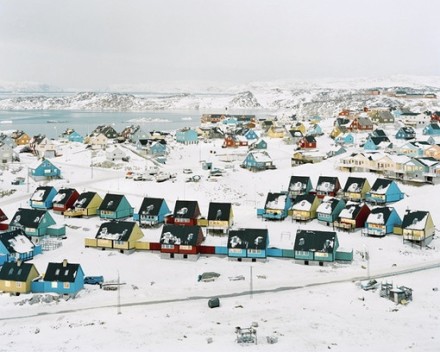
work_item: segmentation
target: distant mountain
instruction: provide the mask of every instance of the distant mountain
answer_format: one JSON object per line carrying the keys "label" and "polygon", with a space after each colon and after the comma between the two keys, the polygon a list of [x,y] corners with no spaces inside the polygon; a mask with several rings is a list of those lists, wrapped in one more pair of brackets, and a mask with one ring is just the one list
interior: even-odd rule
{"label": "distant mountain", "polygon": [[0,93],[33,93],[37,92],[41,93],[46,92],[63,92],[63,89],[43,83],[35,82],[8,82],[0,81]]}

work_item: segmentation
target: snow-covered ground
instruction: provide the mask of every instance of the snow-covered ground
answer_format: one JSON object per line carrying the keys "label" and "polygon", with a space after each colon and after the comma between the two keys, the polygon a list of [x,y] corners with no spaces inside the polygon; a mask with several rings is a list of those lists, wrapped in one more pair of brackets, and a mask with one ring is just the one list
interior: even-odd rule
{"label": "snow-covered ground", "polygon": [[[33,262],[41,274],[49,261],[67,261],[81,264],[86,275],[103,275],[107,281],[119,279],[123,284],[120,291],[105,291],[89,285],[74,299],[45,303],[29,304],[30,295],[12,296],[0,294],[0,351],[143,350],[217,351],[250,349],[260,351],[324,351],[386,351],[393,350],[438,351],[440,347],[440,292],[433,289],[440,287],[440,244],[437,236],[428,248],[421,249],[402,243],[402,237],[392,235],[382,238],[364,237],[359,231],[352,233],[338,232],[340,247],[354,249],[354,261],[350,264],[335,263],[325,267],[296,265],[293,260],[269,258],[265,263],[232,262],[225,257],[200,257],[198,261],[164,260],[156,252],[137,252],[130,254],[84,248],[84,238],[95,237],[101,221],[95,218],[77,219],[53,215],[57,223],[67,223],[67,236],[61,247],[34,258]],[[186,146],[170,143],[171,152],[163,171],[177,174],[176,180],[160,183],[125,179],[126,168],[143,170],[149,162],[125,149],[130,156],[130,163],[121,162],[114,168],[106,169],[88,166],[103,161],[103,153],[94,154],[79,144],[60,144],[61,156],[51,160],[62,169],[63,179],[50,182],[55,187],[73,187],[80,191],[96,191],[103,195],[108,192],[125,194],[133,207],[138,210],[144,196],[164,197],[172,210],[176,200],[197,200],[203,215],[207,216],[209,201],[232,202],[236,227],[268,227],[271,247],[292,248],[297,229],[329,229],[315,221],[301,225],[288,219],[281,222],[268,222],[257,218],[255,209],[263,207],[268,192],[278,192],[287,188],[291,175],[310,176],[315,187],[319,175],[338,176],[342,185],[350,175],[334,169],[335,159],[328,159],[319,164],[290,167],[292,147],[277,139],[267,139],[269,153],[278,169],[253,174],[239,167],[239,162],[221,162],[228,150],[221,148],[222,140]],[[10,220],[18,207],[25,207],[38,184],[31,179],[27,185],[10,186],[16,176],[26,176],[27,166],[35,163],[35,157],[21,154],[21,164],[2,171],[0,190],[17,189],[13,195],[0,198],[0,206]],[[435,224],[440,224],[440,214],[437,210],[440,186],[401,184],[406,197],[394,205],[402,217],[406,208],[430,211]],[[360,279],[366,279],[368,270],[373,277],[413,288],[413,301],[404,307],[380,297],[378,291],[363,291],[358,284]],[[235,327],[248,328],[255,322],[259,344],[242,347],[235,342]],[[208,179],[208,171],[202,169],[201,161],[212,161],[214,166],[225,170],[225,175],[215,180]],[[143,229],[145,241],[159,241],[161,229]],[[219,273],[220,277],[212,282],[197,282],[198,275],[211,271]],[[185,182],[184,167],[201,176],[201,182]],[[206,244],[226,245],[226,238],[207,236]],[[207,304],[210,297],[220,297],[221,307],[210,309]],[[328,136],[318,138],[319,146],[325,150],[332,142]],[[432,269],[398,275],[401,271],[434,265]],[[373,183],[378,175],[355,173]],[[277,344],[269,344],[267,337],[279,338]],[[362,255],[367,249],[371,258],[368,263]],[[229,280],[240,275],[244,276],[245,280]]]}

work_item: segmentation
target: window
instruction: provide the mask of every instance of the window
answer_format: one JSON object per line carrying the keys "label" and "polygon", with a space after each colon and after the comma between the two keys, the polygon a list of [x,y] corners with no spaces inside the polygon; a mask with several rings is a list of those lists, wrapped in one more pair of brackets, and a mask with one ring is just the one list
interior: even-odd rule
{"label": "window", "polygon": [[58,286],[58,282],[56,281],[52,282],[51,283],[51,287],[53,288],[57,288]]}
{"label": "window", "polygon": [[64,290],[65,289],[69,289],[70,287],[70,283],[68,282],[64,282],[63,285]]}
{"label": "window", "polygon": [[21,288],[22,286],[22,282],[18,282],[17,280],[16,284],[16,288]]}

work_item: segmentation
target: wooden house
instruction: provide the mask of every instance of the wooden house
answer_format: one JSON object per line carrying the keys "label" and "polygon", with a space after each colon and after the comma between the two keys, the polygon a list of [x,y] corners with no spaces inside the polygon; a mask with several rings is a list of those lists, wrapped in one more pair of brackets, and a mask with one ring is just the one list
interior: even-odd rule
{"label": "wooden house", "polygon": [[321,199],[327,196],[335,197],[338,193],[341,188],[341,186],[338,177],[330,176],[321,176],[318,178],[317,185],[315,191],[316,195]]}
{"label": "wooden house", "polygon": [[73,203],[72,207],[64,212],[64,216],[71,217],[82,217],[82,216],[86,217],[93,216],[98,214],[98,209],[102,203],[102,199],[97,192],[84,192],[79,195],[77,200]]}
{"label": "wooden house", "polygon": [[369,236],[382,237],[388,234],[392,233],[395,227],[401,226],[402,221],[398,213],[394,208],[385,206],[380,206],[372,209],[365,223],[365,227],[362,231],[363,234]]}
{"label": "wooden house", "polygon": [[253,150],[246,155],[245,159],[241,165],[242,167],[247,169],[251,171],[261,171],[269,169],[274,169],[275,167],[272,160],[269,155],[265,150]]}
{"label": "wooden house", "polygon": [[125,196],[111,193],[107,193],[101,203],[97,210],[98,216],[102,219],[114,219],[112,220],[122,219],[133,216],[134,208],[130,204]]}
{"label": "wooden house", "polygon": [[74,295],[84,288],[84,273],[80,264],[73,263],[69,263],[64,259],[62,263],[49,262],[42,280],[40,281],[34,281],[32,284],[32,292],[37,293],[46,293],[50,292],[67,295]]}
{"label": "wooden house", "polygon": [[292,130],[300,131],[304,136],[306,133],[306,127],[303,123],[299,122],[294,123],[291,127],[291,131]]}
{"label": "wooden house", "polygon": [[200,252],[200,246],[204,240],[203,232],[200,226],[195,225],[185,226],[181,226],[169,224],[163,225],[160,241],[161,258],[197,259]]}
{"label": "wooden house", "polygon": [[424,156],[429,158],[433,158],[437,160],[440,160],[440,145],[438,144],[434,144],[436,145],[432,145],[424,150]]}
{"label": "wooden house", "polygon": [[[108,248],[111,249],[117,249],[122,253],[126,250],[132,250],[135,248],[135,244],[144,236],[142,231],[136,222],[112,220],[113,221],[102,223],[95,237],[95,246],[104,249]],[[91,243],[90,241],[86,241],[86,247],[89,247]]]}
{"label": "wooden house", "polygon": [[416,138],[416,132],[413,127],[405,126],[400,128],[399,129],[394,137],[397,139],[401,139],[408,140]]}
{"label": "wooden house", "polygon": [[430,147],[430,144],[426,142],[412,141],[404,144],[396,148],[396,150],[397,154],[404,155],[411,157],[422,157],[424,154],[424,150]]}
{"label": "wooden house", "polygon": [[251,261],[264,260],[267,258],[267,250],[269,242],[268,229],[260,229],[242,228],[244,229],[230,230],[229,232],[227,246],[227,254],[229,258],[239,260],[237,261],[247,260]]}
{"label": "wooden house", "polygon": [[18,162],[19,158],[18,156],[15,152],[12,146],[2,142],[0,142],[0,162],[1,164],[5,164],[10,163],[17,160]]}
{"label": "wooden house", "polygon": [[52,207],[53,211],[62,214],[73,207],[79,196],[79,194],[75,189],[71,188],[61,188],[52,200]]}
{"label": "wooden house", "polygon": [[196,130],[188,128],[184,128],[177,131],[176,132],[176,142],[179,143],[187,145],[190,144],[197,144],[199,140],[198,141],[198,136]]}
{"label": "wooden house", "polygon": [[424,127],[422,133],[425,135],[440,136],[440,125],[437,123],[430,123]]}
{"label": "wooden house", "polygon": [[322,129],[320,125],[315,123],[312,123],[307,130],[306,133],[307,136],[319,136],[323,135],[323,133]]}
{"label": "wooden house", "polygon": [[30,143],[31,137],[26,133],[22,131],[17,130],[12,133],[11,136],[17,146],[27,145]]}
{"label": "wooden house", "polygon": [[312,135],[306,135],[297,143],[298,147],[302,149],[314,149],[317,147],[317,143],[315,137]]}
{"label": "wooden house", "polygon": [[406,242],[407,241],[411,243],[419,245],[422,247],[428,245],[432,240],[435,234],[435,226],[430,212],[417,210],[415,211],[407,210],[402,220],[402,224],[401,229],[398,233],[403,235],[403,241]]}
{"label": "wooden house", "polygon": [[339,216],[340,212],[344,209],[346,204],[344,200],[333,197],[327,196],[323,198],[321,203],[317,209],[317,218],[319,222],[325,225],[330,226],[336,221]]}
{"label": "wooden house", "polygon": [[371,212],[369,207],[365,203],[361,203],[347,202],[345,208],[339,213],[338,220],[334,222],[334,227],[338,228],[342,230],[350,231],[360,228],[364,227],[366,220]]}
{"label": "wooden house", "polygon": [[374,126],[372,121],[368,117],[356,116],[351,122],[347,129],[350,131],[354,132],[358,132],[373,131]]}
{"label": "wooden house", "polygon": [[23,229],[16,229],[18,230],[7,231],[9,232],[0,233],[0,267],[3,262],[18,261],[16,260],[27,261],[33,259],[34,256],[42,253],[41,246],[34,244],[31,240],[25,233]]}
{"label": "wooden house", "polygon": [[6,220],[8,220],[8,218],[1,208],[0,209],[0,231],[4,231],[8,229],[8,224],[5,223]]}
{"label": "wooden house", "polygon": [[264,219],[269,220],[282,220],[286,218],[289,210],[292,204],[291,198],[288,196],[287,192],[277,192],[279,193],[268,192],[264,208],[261,215]]}
{"label": "wooden house", "polygon": [[404,198],[404,193],[400,189],[396,182],[392,180],[388,179],[381,178],[377,178],[370,190],[366,195],[366,201],[371,203],[378,204],[384,204],[398,201]]}
{"label": "wooden house", "polygon": [[207,222],[207,228],[208,232],[216,233],[220,232],[224,234],[228,233],[233,224],[233,219],[234,217],[231,203],[210,202],[209,206]]}
{"label": "wooden house", "polygon": [[365,200],[367,194],[371,188],[367,179],[366,178],[352,177],[348,177],[348,178],[343,189],[343,195],[344,199],[352,201],[361,201]]}
{"label": "wooden house", "polygon": [[167,153],[167,146],[166,141],[162,140],[164,141],[153,141],[149,146],[147,149],[147,154],[155,156],[165,156]]}
{"label": "wooden house", "polygon": [[319,150],[300,150],[294,152],[291,159],[291,166],[301,165],[306,164],[311,164],[318,163],[326,159],[328,155],[324,152]]}
{"label": "wooden house", "polygon": [[54,142],[54,141],[42,135],[40,139],[40,135],[33,138],[30,143],[30,146],[33,151],[35,155],[41,158],[43,157],[46,158],[53,158],[57,156],[58,156],[57,150],[57,146]]}
{"label": "wooden house", "polygon": [[40,238],[49,234],[49,227],[56,224],[55,220],[53,218],[47,210],[37,209],[33,209],[19,208],[13,217],[9,225],[10,230],[23,229],[27,236],[30,236],[34,243],[38,243]]}
{"label": "wooden house", "polygon": [[420,113],[415,113],[407,112],[402,114],[401,113],[400,118],[405,125],[417,128],[421,128],[431,122],[431,118],[428,114]]}
{"label": "wooden house", "polygon": [[395,118],[393,114],[388,110],[384,110],[380,109],[382,110],[371,110],[371,111],[367,113],[373,123],[383,125],[387,125],[394,124],[395,120]]}
{"label": "wooden house", "polygon": [[118,132],[110,125],[99,125],[92,131],[91,136],[98,136],[100,133],[108,139],[113,140],[118,138],[119,136]]}
{"label": "wooden house", "polygon": [[303,139],[304,135],[303,134],[300,130],[290,129],[289,132],[285,138],[286,143],[291,144],[298,144],[299,141]]}
{"label": "wooden house", "polygon": [[170,210],[164,198],[157,198],[145,197],[143,200],[141,205],[137,214],[134,214],[134,219],[138,221],[140,227],[156,226],[156,225],[164,223],[166,216],[170,215]]}
{"label": "wooden house", "polygon": [[55,197],[57,193],[57,191],[54,187],[50,186],[39,186],[34,192],[29,201],[31,208],[38,209],[50,209],[52,208],[53,200]]}
{"label": "wooden house", "polygon": [[126,160],[127,158],[127,154],[120,148],[116,146],[114,146],[110,148],[107,148],[105,152],[106,160],[114,162]]}
{"label": "wooden house", "polygon": [[363,149],[367,151],[373,151],[381,149],[381,150],[390,149],[392,148],[393,144],[392,144],[387,136],[380,137],[374,136],[369,136],[363,146]]}
{"label": "wooden house", "polygon": [[307,265],[312,264],[313,262],[317,263],[321,266],[323,266],[325,262],[334,262],[336,259],[336,251],[339,245],[338,238],[336,232],[330,231],[302,230],[297,230],[294,245],[294,256],[295,262]]}
{"label": "wooden house", "polygon": [[249,145],[249,149],[252,150],[263,150],[267,149],[267,142],[263,139],[257,139]]}
{"label": "wooden house", "polygon": [[17,295],[23,293],[30,293],[32,288],[32,282],[40,276],[34,264],[30,263],[25,263],[20,260],[16,262],[7,262],[3,264],[0,268],[0,291]]}
{"label": "wooden house", "polygon": [[84,139],[84,143],[88,144],[91,148],[95,150],[98,149],[105,149],[111,139],[110,139],[103,133],[94,133]]}
{"label": "wooden house", "polygon": [[33,168],[30,168],[30,175],[35,181],[50,180],[56,178],[60,178],[61,174],[61,170],[53,164],[48,160],[47,159],[43,159],[38,165]]}
{"label": "wooden house", "polygon": [[200,208],[197,201],[177,200],[174,207],[173,216],[173,222],[175,225],[192,226],[196,226],[198,220],[201,216]]}
{"label": "wooden house", "polygon": [[334,138],[336,144],[341,145],[354,145],[355,139],[353,134],[351,133],[341,133]]}
{"label": "wooden house", "polygon": [[318,206],[320,205],[321,201],[316,195],[312,194],[301,195],[296,197],[293,202],[291,209],[291,215],[293,220],[300,221],[308,221],[316,218],[317,210]]}
{"label": "wooden house", "polygon": [[440,111],[434,111],[431,115],[431,121],[435,121],[440,122]]}
{"label": "wooden house", "polygon": [[309,176],[291,176],[289,183],[288,190],[289,197],[293,199],[300,195],[309,194],[313,188],[311,180]]}
{"label": "wooden house", "polygon": [[[348,133],[349,132],[346,125],[335,125],[331,131],[329,135],[332,139],[336,139],[338,137]],[[350,121],[352,120],[347,120]]]}
{"label": "wooden house", "polygon": [[284,127],[272,125],[268,130],[267,132],[267,136],[271,138],[284,138],[285,136],[286,131]]}
{"label": "wooden house", "polygon": [[66,131],[61,134],[61,138],[68,140],[70,142],[74,142],[83,143],[84,141],[84,137],[78,133],[78,132],[71,128],[67,128]]}

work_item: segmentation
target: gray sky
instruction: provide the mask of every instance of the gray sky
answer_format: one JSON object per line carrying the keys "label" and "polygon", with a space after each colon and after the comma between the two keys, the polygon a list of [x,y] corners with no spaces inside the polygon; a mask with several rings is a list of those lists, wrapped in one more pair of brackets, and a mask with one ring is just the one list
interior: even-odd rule
{"label": "gray sky", "polygon": [[425,75],[440,75],[440,0],[370,0],[366,1],[344,0],[68,0],[0,0],[0,80],[17,82],[26,81],[42,82],[61,87],[90,88],[103,88],[113,84],[138,84],[168,81],[217,81],[243,83],[257,80],[298,79],[335,77],[384,76],[396,74]]}

